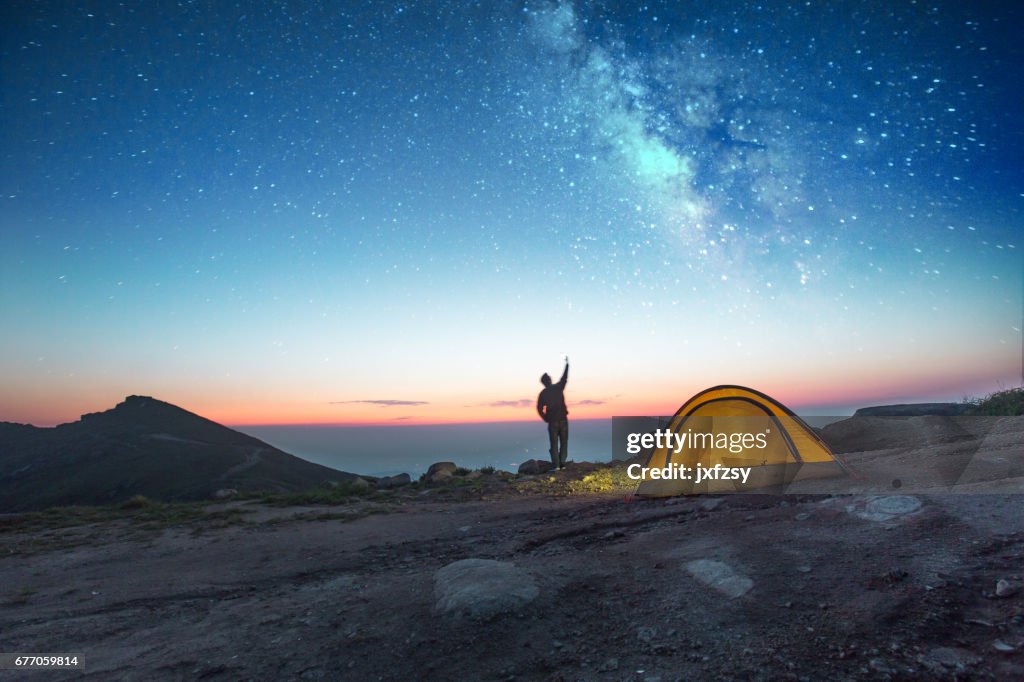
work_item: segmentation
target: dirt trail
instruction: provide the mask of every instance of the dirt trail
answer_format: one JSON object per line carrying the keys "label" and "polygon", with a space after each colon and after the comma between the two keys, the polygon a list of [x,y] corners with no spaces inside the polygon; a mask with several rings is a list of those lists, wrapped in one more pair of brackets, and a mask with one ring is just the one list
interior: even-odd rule
{"label": "dirt trail", "polygon": [[256,465],[262,461],[262,454],[266,451],[265,448],[257,447],[245,455],[244,461],[228,469],[218,477],[218,480],[225,480],[242,472]]}

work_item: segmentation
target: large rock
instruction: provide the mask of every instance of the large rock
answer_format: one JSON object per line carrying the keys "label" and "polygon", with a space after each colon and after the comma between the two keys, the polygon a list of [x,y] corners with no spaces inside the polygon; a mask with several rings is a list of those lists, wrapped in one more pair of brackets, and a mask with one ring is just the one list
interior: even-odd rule
{"label": "large rock", "polygon": [[223,489],[219,489],[214,493],[213,498],[217,500],[226,500],[234,498],[238,495],[238,490],[231,488],[227,488]]}
{"label": "large rock", "polygon": [[455,463],[445,461],[447,462],[438,462],[431,464],[425,475],[429,478],[440,472],[446,472],[451,475],[455,474],[457,467]]}
{"label": "large rock", "polygon": [[536,599],[540,591],[530,574],[511,563],[484,559],[465,559],[447,565],[437,571],[434,578],[435,586],[436,610],[441,613],[483,620],[488,620],[505,613],[514,612]]}
{"label": "large rock", "polygon": [[432,483],[444,483],[454,479],[454,474],[447,470],[442,469],[425,475],[425,481]]}
{"label": "large rock", "polygon": [[392,488],[407,485],[411,483],[411,477],[406,472],[398,475],[379,478],[376,483],[377,488]]}
{"label": "large rock", "polygon": [[545,473],[553,468],[553,464],[549,461],[542,460],[530,459],[520,465],[518,469],[518,473],[532,475]]}

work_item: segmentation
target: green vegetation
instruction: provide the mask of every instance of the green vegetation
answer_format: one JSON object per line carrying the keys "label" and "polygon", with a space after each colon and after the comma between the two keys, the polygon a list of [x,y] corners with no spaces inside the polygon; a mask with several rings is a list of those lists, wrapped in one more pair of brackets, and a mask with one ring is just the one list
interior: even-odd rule
{"label": "green vegetation", "polygon": [[268,493],[257,496],[258,500],[272,506],[283,507],[291,506],[324,505],[333,506],[350,503],[357,499],[384,501],[392,499],[393,495],[390,491],[379,491],[366,483],[360,484],[349,482],[343,482],[336,485],[320,487],[293,493]]}
{"label": "green vegetation", "polygon": [[636,481],[628,477],[624,468],[607,467],[593,472],[584,476],[580,479],[568,481],[567,486],[570,494],[607,493],[636,489]]}
{"label": "green vegetation", "polygon": [[463,467],[457,467],[454,472],[454,476],[465,476],[472,472],[470,469]]}
{"label": "green vegetation", "polygon": [[964,401],[969,407],[966,414],[974,416],[1024,416],[1024,387],[994,392],[982,399],[968,399]]}
{"label": "green vegetation", "polygon": [[240,509],[217,510],[209,511],[204,503],[160,503],[141,496],[136,496],[118,505],[89,507],[85,506],[54,507],[41,511],[11,516],[0,528],[0,532],[17,531],[37,531],[50,529],[67,528],[118,521],[128,521],[133,527],[149,530],[156,530],[178,525],[213,522],[217,525],[227,525],[240,522],[245,511]]}
{"label": "green vegetation", "polygon": [[136,495],[120,504],[120,509],[125,510],[144,509],[149,508],[151,509],[158,504],[143,495]]}
{"label": "green vegetation", "polygon": [[249,525],[244,517],[248,510],[237,508],[210,510],[204,503],[161,503],[139,496],[116,505],[53,507],[42,511],[7,515],[0,524],[0,553],[7,555],[46,552],[102,542],[113,534],[119,534],[130,539],[145,539],[154,533],[173,527],[190,529],[194,534],[235,525]]}
{"label": "green vegetation", "polygon": [[495,467],[487,465],[479,469],[482,474],[487,475],[491,475],[495,473]]}
{"label": "green vegetation", "polygon": [[531,477],[525,480],[517,480],[514,484],[517,490],[525,493],[559,495],[575,495],[621,493],[632,492],[636,487],[636,481],[628,477],[625,467],[616,462],[611,464],[584,464],[571,467],[567,470],[567,474],[550,474],[545,476]]}
{"label": "green vegetation", "polygon": [[[239,496],[239,503],[226,506],[212,502],[162,502],[138,495],[116,504],[105,506],[77,506],[55,507],[40,511],[6,515],[0,519],[0,554],[30,554],[86,545],[114,536],[144,540],[154,533],[171,528],[190,530],[194,535],[231,526],[262,526],[303,520],[338,520],[351,521],[367,515],[391,511],[390,505],[373,503],[392,500],[394,496],[391,491],[377,491],[364,482],[360,484],[348,483],[289,494],[251,493]],[[341,511],[302,511],[295,513],[283,510],[280,514],[267,518],[265,514],[252,521],[249,515],[260,510],[253,502],[275,507],[334,505],[356,502],[366,502]]]}

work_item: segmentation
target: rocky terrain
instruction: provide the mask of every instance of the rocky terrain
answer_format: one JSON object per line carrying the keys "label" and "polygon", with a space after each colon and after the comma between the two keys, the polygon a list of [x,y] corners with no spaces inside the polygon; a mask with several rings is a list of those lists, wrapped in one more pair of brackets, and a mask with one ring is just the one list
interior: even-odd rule
{"label": "rocky terrain", "polygon": [[[944,423],[916,416],[895,424],[872,417],[832,427],[828,436],[854,472],[829,494],[749,494],[637,499],[623,475],[625,464],[575,464],[556,474],[532,465],[521,475],[438,464],[419,482],[357,480],[300,494],[249,496],[218,502],[166,504],[138,498],[107,508],[68,508],[0,516],[0,652],[78,652],[84,668],[74,672],[0,672],[0,679],[251,680],[678,680],[705,679],[799,680],[1024,679],[1024,430],[1021,419]],[[894,476],[907,477],[909,485],[894,490]]]}
{"label": "rocky terrain", "polygon": [[0,651],[81,653],[82,673],[0,673],[6,679],[309,679],[664,680],[689,679],[1019,679],[1024,676],[1023,501],[1019,495],[839,496],[745,495],[639,500],[620,494],[572,491],[600,473],[601,467],[578,465],[558,474],[511,479],[489,474],[468,485],[418,484],[332,506],[286,506],[239,500],[207,506],[189,520],[156,519],[141,508],[98,519],[8,514],[0,534]]}

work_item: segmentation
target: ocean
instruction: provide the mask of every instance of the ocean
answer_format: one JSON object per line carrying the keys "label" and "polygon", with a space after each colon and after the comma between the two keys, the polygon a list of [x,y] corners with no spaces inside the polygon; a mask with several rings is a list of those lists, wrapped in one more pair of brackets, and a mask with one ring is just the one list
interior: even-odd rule
{"label": "ocean", "polygon": [[[547,431],[544,423],[539,421],[467,424],[382,426],[250,426],[232,427],[289,453],[310,461],[344,471],[371,476],[383,476],[406,472],[416,479],[434,462],[449,461],[471,470],[487,466],[515,472],[520,464],[529,459],[549,460]],[[598,420],[571,420],[568,447],[570,460],[606,462],[612,459],[611,419]]]}

